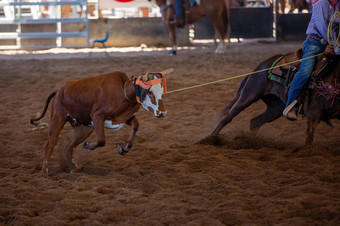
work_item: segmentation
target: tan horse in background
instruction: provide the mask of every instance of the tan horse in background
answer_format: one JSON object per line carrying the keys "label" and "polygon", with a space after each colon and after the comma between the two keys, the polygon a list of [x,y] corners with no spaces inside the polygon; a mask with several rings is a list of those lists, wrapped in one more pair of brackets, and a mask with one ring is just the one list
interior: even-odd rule
{"label": "tan horse in background", "polygon": [[[207,16],[212,22],[218,34],[220,40],[217,48],[215,51],[216,54],[220,54],[224,52],[225,46],[225,39],[229,37],[230,30],[229,15],[229,0],[201,0],[201,2],[198,6],[186,7],[184,15],[185,24],[192,24],[199,21],[203,16]],[[170,40],[172,48],[168,55],[175,55],[177,50],[176,37],[176,25],[170,22],[174,21],[175,16],[174,5],[174,0],[155,0],[155,1],[161,10],[163,22],[167,23],[170,35]],[[187,1],[184,0],[185,4],[183,5],[187,5]]]}

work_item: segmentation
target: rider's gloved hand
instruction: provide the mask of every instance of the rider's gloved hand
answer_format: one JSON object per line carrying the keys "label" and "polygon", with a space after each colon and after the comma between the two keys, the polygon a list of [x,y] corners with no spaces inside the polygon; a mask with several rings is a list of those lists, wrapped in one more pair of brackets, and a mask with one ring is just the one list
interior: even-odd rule
{"label": "rider's gloved hand", "polygon": [[332,46],[328,45],[327,45],[326,49],[323,51],[326,52],[328,54],[332,55],[336,54],[334,52],[334,48]]}

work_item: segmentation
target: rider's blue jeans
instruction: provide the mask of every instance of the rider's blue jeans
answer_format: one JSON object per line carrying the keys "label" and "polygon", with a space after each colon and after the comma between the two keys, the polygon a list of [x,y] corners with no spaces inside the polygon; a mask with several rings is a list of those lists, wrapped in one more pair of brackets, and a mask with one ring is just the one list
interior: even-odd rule
{"label": "rider's blue jeans", "polygon": [[175,0],[175,12],[177,16],[179,19],[183,19],[183,0]]}
{"label": "rider's blue jeans", "polygon": [[[288,94],[288,99],[286,103],[286,107],[292,103],[299,95],[301,91],[301,90],[310,77],[310,74],[311,76],[316,61],[316,57],[312,57],[310,56],[312,56],[316,55],[324,51],[327,45],[323,44],[320,42],[308,36],[304,42],[302,50],[303,50],[303,59],[309,57],[311,58],[306,59],[301,61],[300,68],[291,83]],[[294,105],[294,109],[298,108]]]}

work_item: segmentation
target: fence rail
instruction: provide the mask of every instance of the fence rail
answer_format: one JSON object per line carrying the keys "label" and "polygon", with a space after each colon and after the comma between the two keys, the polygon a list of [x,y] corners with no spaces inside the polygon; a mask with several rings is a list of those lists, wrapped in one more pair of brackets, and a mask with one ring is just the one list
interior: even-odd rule
{"label": "fence rail", "polygon": [[[5,14],[5,18],[0,18],[0,39],[6,44],[0,44],[0,49],[11,49],[42,48],[61,47],[70,47],[63,44],[62,38],[86,38],[86,45],[72,46],[72,48],[81,47],[89,47],[89,32],[88,9],[88,5],[87,0],[59,1],[54,0],[56,1],[40,2],[26,2],[22,1],[10,2],[0,2],[0,7],[2,7]],[[24,32],[22,28],[27,24],[48,24],[50,23],[55,24],[55,32]],[[84,7],[84,17],[76,18],[78,17],[68,18],[62,17],[62,6],[80,6],[82,10]],[[28,39],[31,38],[35,39],[40,38],[44,38],[55,39],[55,45],[45,44],[47,45],[23,45],[22,39]],[[85,32],[83,25],[80,32],[66,32],[62,30],[62,23],[81,23],[85,24]],[[54,14],[51,18],[42,18],[41,10],[41,6],[45,6],[52,7]],[[27,13],[23,14],[23,10],[24,10],[32,13],[27,19]],[[14,26],[10,26],[10,31],[6,31],[6,29],[2,29],[1,26],[8,29],[8,25],[16,25]],[[15,40],[16,45],[8,44],[14,42],[10,40]]]}

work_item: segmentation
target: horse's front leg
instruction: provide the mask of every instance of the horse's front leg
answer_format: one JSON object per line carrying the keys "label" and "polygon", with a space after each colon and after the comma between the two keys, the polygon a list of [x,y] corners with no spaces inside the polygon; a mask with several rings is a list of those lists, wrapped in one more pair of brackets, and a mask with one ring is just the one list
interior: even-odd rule
{"label": "horse's front leg", "polygon": [[305,144],[308,145],[306,144],[311,144],[313,141],[314,137],[314,133],[316,128],[318,124],[318,122],[309,117],[307,120],[307,126],[305,140]]}
{"label": "horse's front leg", "polygon": [[310,144],[313,142],[314,134],[315,130],[317,126],[320,122],[323,114],[324,109],[323,107],[322,100],[316,99],[310,104],[308,112],[307,125],[305,141],[305,144]]}
{"label": "horse's front leg", "polygon": [[176,32],[176,28],[174,24],[172,24],[168,23],[169,33],[170,38],[170,42],[172,49],[173,50],[170,50],[168,54],[171,56],[176,55],[177,53],[177,47]]}
{"label": "horse's front leg", "polygon": [[134,142],[135,135],[138,130],[139,126],[139,123],[136,117],[134,117],[128,121],[127,124],[132,126],[132,131],[127,141],[120,146],[118,150],[118,152],[120,155],[124,155],[125,154],[130,150],[133,145],[133,140]]}

